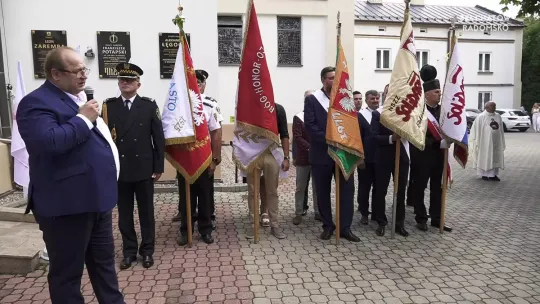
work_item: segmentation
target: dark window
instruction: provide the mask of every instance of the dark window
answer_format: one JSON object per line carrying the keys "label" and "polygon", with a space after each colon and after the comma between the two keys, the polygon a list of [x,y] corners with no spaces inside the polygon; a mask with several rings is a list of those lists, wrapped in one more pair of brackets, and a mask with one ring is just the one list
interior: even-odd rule
{"label": "dark window", "polygon": [[277,19],[278,43],[278,65],[293,66],[298,66],[302,65],[302,46],[301,23],[301,17],[282,17],[278,16]]}
{"label": "dark window", "polygon": [[478,109],[484,109],[484,107],[485,103],[492,100],[492,93],[490,92],[479,92],[478,95]]}
{"label": "dark window", "polygon": [[376,69],[390,69],[390,50],[386,49],[378,49],[376,55],[377,58],[376,63]]}
{"label": "dark window", "polygon": [[490,72],[491,70],[491,54],[489,53],[480,53],[479,56],[479,71],[482,72]]}
{"label": "dark window", "polygon": [[230,65],[238,65],[241,61],[242,43],[243,39],[242,30],[242,18],[233,16],[218,16],[218,56],[219,64]]}

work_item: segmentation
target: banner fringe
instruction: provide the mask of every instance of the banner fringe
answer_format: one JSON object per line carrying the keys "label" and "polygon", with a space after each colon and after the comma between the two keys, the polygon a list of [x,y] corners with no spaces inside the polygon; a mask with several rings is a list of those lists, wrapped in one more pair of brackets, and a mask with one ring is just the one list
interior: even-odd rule
{"label": "banner fringe", "polygon": [[174,159],[169,153],[165,152],[166,159],[167,159],[171,164],[184,178],[186,180],[190,183],[188,184],[193,184],[208,167],[210,164],[212,160],[212,154],[210,154],[208,158],[204,161],[197,171],[191,176],[189,176],[189,175],[185,169],[177,162]]}
{"label": "banner fringe", "polygon": [[328,153],[329,155],[339,167],[343,176],[345,180],[348,180],[350,176],[354,175],[354,171],[355,172],[357,167],[362,163],[363,163],[363,160],[359,159],[352,165],[351,170],[350,172],[346,172],[346,171],[341,162],[341,160],[333,150],[329,147],[328,149]]}
{"label": "banner fringe", "polygon": [[192,143],[197,140],[196,139],[195,136],[187,136],[189,137],[175,138],[165,139],[165,145],[167,146],[176,145],[180,145],[185,144]]}
{"label": "banner fringe", "polygon": [[[237,123],[234,132],[242,131],[240,130],[243,129],[243,131],[267,138],[269,140],[270,140],[278,145],[280,141],[279,136],[272,131],[261,127],[252,125],[248,123],[237,121]],[[236,134],[233,136],[237,136]],[[240,127],[241,129],[238,128]]]}

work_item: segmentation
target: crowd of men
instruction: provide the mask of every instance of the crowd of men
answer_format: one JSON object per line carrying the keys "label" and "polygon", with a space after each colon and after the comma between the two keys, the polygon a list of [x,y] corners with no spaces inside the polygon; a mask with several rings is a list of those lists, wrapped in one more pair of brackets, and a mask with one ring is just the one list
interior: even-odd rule
{"label": "crowd of men", "polygon": [[[154,184],[164,171],[165,140],[158,107],[153,99],[137,95],[143,70],[133,63],[121,63],[117,67],[120,96],[105,100],[100,114],[98,103],[83,92],[89,71],[80,56],[72,48],[62,47],[50,50],[45,60],[46,82],[23,98],[18,107],[16,117],[19,130],[29,152],[30,180],[27,214],[31,210],[42,231],[50,262],[48,279],[52,303],[85,303],[79,287],[85,264],[99,303],[121,304],[125,302],[119,290],[115,266],[112,212],[118,203],[118,221],[123,243],[120,269],[128,269],[141,256],[143,268],[152,268],[155,241]],[[354,208],[354,178],[334,177],[335,162],[329,156],[325,136],[330,96],[335,74],[334,67],[326,67],[321,72],[322,89],[306,93],[304,111],[294,116],[293,123],[294,163],[297,171],[294,224],[299,225],[308,208],[307,189],[311,178],[314,191],[313,200],[316,220],[322,220],[321,240],[329,240],[336,229],[332,216],[330,191],[333,178],[340,178],[341,237],[353,242],[361,241],[351,230]],[[391,176],[394,171],[395,146],[398,137],[380,123],[380,95],[375,89],[365,93],[366,108],[362,109],[362,93],[354,92],[366,164],[358,170],[358,207],[363,225],[369,222],[369,194],[371,190],[371,220],[377,222],[376,235],[383,236],[388,222],[386,214],[386,196]],[[407,202],[414,207],[418,229],[426,232],[429,217],[433,226],[439,227],[443,162],[441,143],[428,132],[426,136],[426,149],[421,151],[402,143],[398,197],[396,232],[405,237],[409,235],[404,226],[406,188],[409,184]],[[201,240],[208,244],[213,243],[212,231],[216,229],[216,212],[213,187],[214,171],[221,161],[221,116],[217,102],[204,94],[208,73],[197,69],[196,74],[203,101],[205,117],[208,123],[212,148],[212,161],[191,187],[191,202],[186,202],[183,176],[179,175],[179,209],[173,221],[180,221],[178,245],[187,244],[187,231],[197,225]],[[253,202],[256,194],[261,196],[261,225],[271,227],[271,232],[278,240],[287,237],[279,225],[279,206],[278,183],[281,173],[289,170],[289,137],[285,109],[276,103],[276,117],[283,153],[280,159],[267,149],[257,167],[261,172],[259,193],[255,193],[253,172],[247,174],[249,215],[253,222]],[[500,119],[494,111],[495,103],[487,103],[485,115],[472,126],[479,158],[489,159],[478,163],[478,172],[489,180],[497,180],[498,169],[503,168],[501,146],[504,151],[504,137],[495,137],[493,132],[501,132]],[[440,113],[440,86],[434,66],[423,66],[421,73],[428,111],[438,120]],[[136,199],[141,230],[141,243],[137,239],[134,223],[134,197]],[[425,210],[423,193],[430,181],[430,216]],[[187,203],[191,204],[192,215],[185,214]],[[187,216],[191,216],[193,225],[187,228]],[[252,228],[247,230],[246,237],[253,238]],[[388,85],[381,97],[384,101]]]}

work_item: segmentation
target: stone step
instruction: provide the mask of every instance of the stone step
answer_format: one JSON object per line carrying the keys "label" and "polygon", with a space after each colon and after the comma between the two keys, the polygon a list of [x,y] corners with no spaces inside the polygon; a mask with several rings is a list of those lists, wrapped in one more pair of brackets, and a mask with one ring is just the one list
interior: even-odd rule
{"label": "stone step", "polygon": [[44,243],[42,237],[42,233],[39,229],[37,223],[4,221],[0,221],[0,274],[26,274],[31,272],[39,266],[40,260],[39,253],[44,247]]}

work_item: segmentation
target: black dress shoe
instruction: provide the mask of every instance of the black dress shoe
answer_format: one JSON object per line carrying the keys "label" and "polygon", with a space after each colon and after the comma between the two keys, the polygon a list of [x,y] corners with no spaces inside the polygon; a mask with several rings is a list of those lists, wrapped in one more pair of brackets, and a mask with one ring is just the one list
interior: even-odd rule
{"label": "black dress shoe", "polygon": [[495,177],[489,177],[489,180],[494,181],[500,181],[500,178],[497,176],[493,176]]}
{"label": "black dress shoe", "polygon": [[214,240],[211,235],[212,234],[205,234],[201,236],[201,239],[207,244],[211,244],[215,241]]}
{"label": "black dress shoe", "polygon": [[332,231],[328,230],[324,230],[321,234],[319,238],[322,240],[329,240],[331,237],[333,233]]}
{"label": "black dress shoe", "polygon": [[360,242],[360,239],[350,231],[346,232],[348,233],[344,233],[340,236],[345,239],[352,242]]}
{"label": "black dress shoe", "polygon": [[180,246],[184,246],[188,244],[188,241],[187,236],[179,236],[178,241],[177,239],[177,244]]}
{"label": "black dress shoe", "polygon": [[396,233],[404,237],[408,237],[409,235],[409,234],[405,229],[404,227],[396,227],[395,230]]}
{"label": "black dress shoe", "polygon": [[380,224],[376,230],[376,234],[379,236],[384,236],[385,234],[385,226],[381,225]]}
{"label": "black dress shoe", "polygon": [[123,270],[130,268],[132,265],[132,263],[136,261],[136,257],[124,257],[120,264],[120,269]]}
{"label": "black dress shoe", "polygon": [[303,211],[301,215],[303,216],[307,215],[307,213],[308,209],[303,209]]}
{"label": "black dress shoe", "polygon": [[[453,230],[452,228],[446,225],[445,226],[444,224],[443,231],[450,232]],[[431,226],[434,227],[440,228],[440,224],[438,223],[431,223]]]}
{"label": "black dress shoe", "polygon": [[486,181],[490,179],[486,176],[482,176],[482,180],[486,180]]}
{"label": "black dress shoe", "polygon": [[143,261],[142,266],[145,268],[149,268],[154,265],[154,261],[152,256],[143,256]]}
{"label": "black dress shoe", "polygon": [[179,212],[177,215],[176,215],[172,218],[172,222],[177,222],[181,221],[181,217]]}
{"label": "black dress shoe", "polygon": [[368,222],[368,217],[366,216],[362,216],[360,222],[360,223],[364,225],[368,225],[369,221]]}
{"label": "black dress shoe", "polygon": [[419,230],[424,231],[428,231],[428,227],[426,223],[417,223],[416,226]]}

